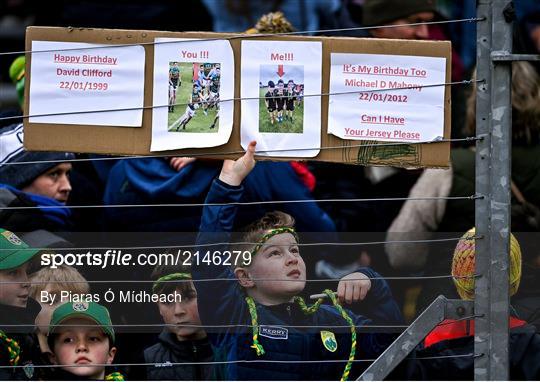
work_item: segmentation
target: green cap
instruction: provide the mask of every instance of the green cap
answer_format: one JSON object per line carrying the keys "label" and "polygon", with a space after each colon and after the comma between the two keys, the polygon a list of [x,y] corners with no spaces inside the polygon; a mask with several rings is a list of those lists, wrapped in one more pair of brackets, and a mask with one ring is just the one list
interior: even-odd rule
{"label": "green cap", "polygon": [[37,249],[32,249],[15,234],[13,232],[0,228],[0,270],[4,270],[16,268],[27,262],[40,251]]}
{"label": "green cap", "polygon": [[9,71],[9,76],[13,83],[17,83],[25,74],[25,56],[19,56],[14,60],[10,66]]}
{"label": "green cap", "polygon": [[114,331],[108,310],[103,306],[97,303],[88,301],[82,301],[80,302],[68,302],[59,306],[54,310],[49,327],[49,335],[54,333],[62,322],[71,318],[87,318],[99,325],[103,331],[109,338],[114,345],[115,340],[115,335]]}
{"label": "green cap", "polygon": [[22,108],[24,101],[25,74],[25,56],[18,56],[12,63],[9,69],[9,76],[12,81],[16,86],[18,101]]}

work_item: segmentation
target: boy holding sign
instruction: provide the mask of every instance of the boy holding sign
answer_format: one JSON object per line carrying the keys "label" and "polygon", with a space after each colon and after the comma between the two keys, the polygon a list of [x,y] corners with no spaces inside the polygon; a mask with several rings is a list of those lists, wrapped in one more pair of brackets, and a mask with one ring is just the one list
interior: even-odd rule
{"label": "boy holding sign", "polygon": [[[356,328],[375,322],[370,319],[343,309],[340,304],[344,302],[349,304],[363,300],[369,314],[376,321],[388,323],[400,323],[401,315],[386,282],[375,272],[365,267],[342,278],[337,287],[337,293],[324,291],[334,306],[323,304],[322,298],[309,307],[299,295],[304,289],[306,281],[306,266],[300,254],[293,218],[285,213],[275,212],[266,215],[249,227],[242,240],[251,253],[251,261],[235,264],[234,272],[220,261],[209,264],[193,264],[192,274],[198,294],[200,316],[204,325],[231,325],[235,328],[212,334],[210,338],[218,354],[223,354],[227,360],[226,379],[284,379],[288,380],[349,378],[354,359],[374,358],[385,349],[392,337],[386,334],[356,334]],[[221,173],[211,186],[203,212],[198,244],[206,244],[210,254],[225,261],[228,251],[217,243],[229,242],[237,208],[234,204],[242,195],[242,181],[254,167],[255,142],[251,142],[245,156],[235,161],[225,160]],[[291,361],[286,369],[275,369],[275,361]],[[196,283],[203,279],[226,279],[218,283]],[[248,360],[252,363],[237,363],[236,360]]]}

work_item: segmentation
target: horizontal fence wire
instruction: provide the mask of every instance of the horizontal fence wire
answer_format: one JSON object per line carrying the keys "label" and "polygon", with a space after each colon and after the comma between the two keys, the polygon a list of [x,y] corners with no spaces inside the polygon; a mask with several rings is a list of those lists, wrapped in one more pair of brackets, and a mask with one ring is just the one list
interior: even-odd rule
{"label": "horizontal fence wire", "polygon": [[[87,251],[92,250],[116,250],[127,249],[131,250],[148,249],[166,249],[173,250],[181,248],[193,248],[213,246],[236,245],[256,245],[261,243],[255,242],[214,242],[216,243],[198,244],[182,244],[162,245],[158,246],[154,245],[150,246],[119,246],[97,247],[32,247],[17,249],[0,248],[0,252],[4,250],[13,252],[31,250],[59,250],[64,251],[83,250]],[[360,242],[321,242],[299,243],[294,245],[301,247],[326,246],[363,246],[370,245],[393,244],[429,243],[444,242],[459,241],[461,237],[454,238],[434,239],[412,240],[396,240],[382,241]],[[471,239],[482,239],[483,235],[470,236]]]}
{"label": "horizontal fence wire", "polygon": [[[142,327],[153,328],[170,327],[174,328],[179,326],[189,328],[199,328],[203,329],[208,328],[226,329],[241,328],[251,328],[256,327],[259,325],[241,324],[206,325],[183,324],[181,325],[160,323],[156,324],[116,324],[113,323],[109,326],[120,328],[125,328]],[[312,329],[327,328],[350,328],[350,325],[281,325],[280,323],[279,327],[284,328]],[[55,325],[49,325],[48,328],[59,327],[102,327],[102,325],[96,324],[57,324]],[[382,329],[387,328],[408,328],[408,325],[361,325],[360,328],[373,328],[371,329],[380,328]],[[14,328],[29,327],[33,325],[23,324],[0,324],[1,327],[10,327]]]}
{"label": "horizontal fence wire", "polygon": [[275,200],[251,202],[234,202],[212,203],[171,203],[149,204],[121,204],[99,205],[66,205],[50,206],[46,205],[42,206],[1,206],[0,210],[45,210],[50,209],[54,210],[63,209],[78,209],[101,208],[138,208],[171,207],[194,207],[217,206],[227,206],[231,205],[242,206],[277,204],[292,204],[315,203],[338,203],[343,202],[347,203],[364,202],[408,201],[406,200],[417,201],[442,200],[474,200],[484,198],[480,195],[471,195],[469,196],[443,197],[418,197],[412,198],[404,197],[382,198],[359,198],[337,199],[319,199],[281,200]]}
{"label": "horizontal fence wire", "polygon": [[[369,30],[385,28],[387,29],[405,27],[428,25],[435,25],[474,22],[484,21],[486,18],[470,18],[446,20],[429,21],[412,23],[389,25],[366,26],[345,28],[323,29],[307,31],[299,31],[272,33],[244,34],[238,34],[226,37],[198,38],[186,39],[178,41],[156,41],[122,44],[110,44],[87,47],[43,50],[28,50],[0,52],[0,56],[58,52],[112,48],[151,45],[172,44],[183,43],[242,39],[270,38],[284,36],[309,35],[317,34]],[[74,30],[85,30],[88,28],[81,28],[67,27],[67,29]],[[201,33],[215,33],[213,32],[198,32]],[[151,31],[159,33],[161,31]]]}
{"label": "horizontal fence wire", "polygon": [[473,353],[467,353],[465,354],[448,355],[440,356],[436,356],[416,357],[408,357],[404,359],[407,360],[426,360],[445,359],[451,359],[467,357],[476,358],[482,355],[476,355]]}
{"label": "horizontal fence wire", "polygon": [[[253,360],[240,360],[218,361],[183,362],[148,363],[122,363],[102,364],[92,363],[92,366],[99,367],[118,367],[141,366],[167,367],[178,366],[215,365],[263,363],[282,364],[309,364],[332,363],[345,363],[350,361],[348,359],[338,360],[268,360],[257,359]],[[464,354],[449,355],[443,356],[417,357],[407,357],[406,360],[439,359],[445,359],[469,357],[475,357],[474,353],[466,353]],[[61,365],[33,365],[33,368],[55,368],[88,367],[88,364],[65,364]],[[13,368],[27,368],[29,365],[4,366],[3,364],[0,369]],[[351,362],[357,363],[362,362],[373,362],[377,359],[356,359]]]}
{"label": "horizontal fence wire", "polygon": [[[138,327],[153,328],[170,327],[174,328],[179,326],[189,328],[195,328],[206,329],[210,328],[223,329],[246,328],[252,328],[260,325],[242,324],[220,324],[208,325],[184,324],[180,325],[160,323],[156,324],[116,324],[112,323],[110,326],[117,328],[129,328]],[[346,329],[352,327],[349,325],[293,325],[278,325],[283,328],[306,329],[318,329],[322,328],[335,329],[341,328]],[[410,325],[384,325],[369,324],[365,325],[360,325],[356,328],[377,329],[401,329],[408,328]],[[97,324],[59,324],[49,325],[49,328],[64,327],[102,327],[102,325],[95,323]],[[480,317],[480,315],[472,315],[453,320],[450,322],[442,322],[436,326],[443,326],[452,324],[459,321],[464,321]],[[26,327],[32,326],[27,324],[0,324],[0,327],[11,327],[15,328]]]}
{"label": "horizontal fence wire", "polygon": [[[464,276],[442,275],[422,276],[391,276],[369,277],[367,276],[359,279],[351,278],[347,279],[347,281],[378,280],[417,280],[440,279],[446,279],[450,278],[461,279],[469,279],[481,277],[479,275]],[[131,283],[156,283],[156,280],[92,280],[76,281],[78,280],[67,281],[63,280],[62,283],[87,283],[91,284],[116,283],[126,284]],[[252,278],[253,281],[272,281],[305,282],[330,282],[341,281],[341,278],[301,279],[303,280],[272,278]],[[206,278],[204,279],[197,279],[191,280],[196,283],[203,282],[217,282],[222,281],[237,282],[237,278]],[[51,281],[44,282],[18,281],[0,281],[0,285],[5,284],[53,284],[58,281]],[[159,281],[159,283],[177,283],[182,281],[176,280],[171,280],[167,281]]]}
{"label": "horizontal fence wire", "polygon": [[478,318],[482,318],[485,316],[482,314],[475,314],[473,315],[461,317],[457,319],[453,319],[448,321],[449,322],[442,322],[436,325],[438,326],[442,326],[451,325],[455,323],[456,322],[465,321]]}
{"label": "horizontal fence wire", "polygon": [[[255,155],[262,153],[290,151],[319,150],[326,150],[350,148],[371,147],[399,146],[406,145],[429,144],[445,142],[451,143],[454,142],[471,142],[484,139],[484,136],[472,136],[470,137],[443,139],[432,141],[427,141],[411,143],[407,142],[395,142],[371,144],[370,143],[341,145],[337,146],[316,147],[306,148],[273,149],[269,150],[259,151],[255,150]],[[2,164],[2,166],[11,166],[46,163],[85,162],[134,159],[167,158],[175,155],[169,154],[161,154],[157,155],[114,156],[93,158],[79,158],[67,160],[66,159],[54,160],[33,161],[7,162]],[[194,158],[208,156],[242,155],[246,152],[242,150],[236,151],[214,152],[192,153],[183,153],[181,157],[190,157]]]}
{"label": "horizontal fence wire", "polygon": [[[169,104],[162,104],[160,105],[154,105],[131,107],[105,109],[83,110],[69,111],[38,114],[31,114],[0,117],[0,121],[6,120],[35,118],[57,116],[88,114],[116,112],[127,111],[150,110],[169,107]],[[333,92],[313,94],[304,94],[302,98],[331,96],[350,95],[362,93],[366,93],[385,92],[405,90],[436,87],[462,85],[469,85],[475,83],[482,83],[486,81],[480,78],[476,80],[466,80],[414,86],[379,89],[371,89],[340,92]],[[221,103],[237,101],[256,100],[267,99],[264,97],[235,97],[227,99],[222,99],[215,101],[200,101],[196,103]],[[176,106],[185,106],[191,103],[177,103]],[[292,151],[290,150],[283,151]]]}

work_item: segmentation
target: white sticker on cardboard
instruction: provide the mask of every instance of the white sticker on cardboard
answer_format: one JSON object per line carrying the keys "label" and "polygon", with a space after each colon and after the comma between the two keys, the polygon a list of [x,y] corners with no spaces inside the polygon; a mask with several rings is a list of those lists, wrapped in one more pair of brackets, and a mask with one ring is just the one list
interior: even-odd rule
{"label": "white sticker on cardboard", "polygon": [[234,104],[234,55],[229,41],[223,40],[200,41],[191,39],[156,38],[154,65],[154,77],[152,134],[151,151],[157,151],[190,148],[214,147],[227,143],[232,132]]}
{"label": "white sticker on cardboard", "polygon": [[275,41],[242,41],[241,84],[242,107],[241,112],[241,144],[244,150],[253,139],[257,141],[257,151],[258,155],[275,156],[314,157],[319,153],[321,130],[322,42]]}
{"label": "white sticker on cardboard", "polygon": [[[33,41],[31,62],[30,79],[29,122],[34,123],[65,124],[138,127],[142,125],[142,115],[143,111],[145,54],[143,46],[107,46],[83,43],[43,41]],[[130,109],[119,111],[99,111],[112,109]]]}
{"label": "white sticker on cardboard", "polygon": [[444,134],[444,107],[446,58],[433,57],[363,54],[331,53],[330,93],[328,123],[328,133],[344,139],[411,142],[428,142],[442,139]]}

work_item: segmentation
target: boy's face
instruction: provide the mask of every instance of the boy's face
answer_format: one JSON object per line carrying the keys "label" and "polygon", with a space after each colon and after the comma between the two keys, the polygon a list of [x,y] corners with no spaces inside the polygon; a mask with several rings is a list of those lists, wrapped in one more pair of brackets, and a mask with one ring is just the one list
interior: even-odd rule
{"label": "boy's face", "polygon": [[50,169],[38,177],[29,185],[23,188],[22,191],[32,193],[49,197],[56,200],[61,203],[66,203],[72,190],[69,178],[69,174],[72,168],[71,163],[62,163]]}
{"label": "boy's face", "polygon": [[169,326],[168,330],[177,336],[178,341],[201,339],[206,337],[205,331],[200,327],[194,327],[189,325],[201,326],[201,323],[198,312],[197,299],[197,294],[192,284],[188,292],[184,291],[183,294],[178,288],[176,292],[181,295],[182,302],[158,303],[159,312],[165,324],[174,326]]}
{"label": "boy's face", "polygon": [[5,270],[0,270],[0,282],[11,282],[4,284],[5,283],[0,284],[0,303],[11,306],[25,308],[28,300],[30,283],[29,282],[27,273],[28,263],[26,263],[16,268]]}
{"label": "boy's face", "polygon": [[304,289],[306,281],[306,266],[300,254],[296,240],[292,234],[288,233],[283,233],[271,237],[259,250],[252,260],[252,264],[247,269],[249,274],[254,281],[257,294],[261,296],[267,301],[276,301],[280,300],[284,302],[288,301]]}
{"label": "boy's face", "polygon": [[70,325],[65,327],[60,327],[57,331],[53,346],[51,359],[52,363],[59,365],[78,365],[75,367],[63,367],[61,368],[74,375],[91,379],[104,379],[105,367],[97,365],[111,364],[114,358],[116,351],[115,347],[109,348],[109,337],[98,327],[89,325],[96,325],[95,322],[86,318],[71,318],[62,322],[63,325]]}

